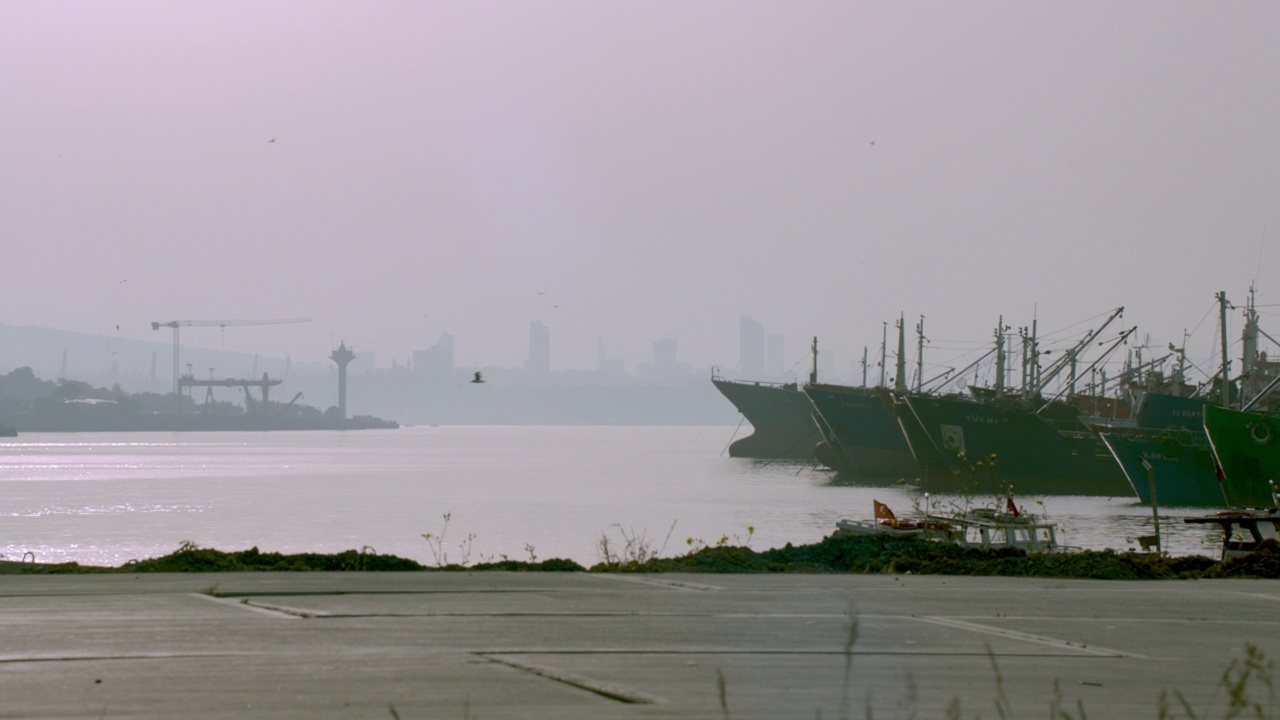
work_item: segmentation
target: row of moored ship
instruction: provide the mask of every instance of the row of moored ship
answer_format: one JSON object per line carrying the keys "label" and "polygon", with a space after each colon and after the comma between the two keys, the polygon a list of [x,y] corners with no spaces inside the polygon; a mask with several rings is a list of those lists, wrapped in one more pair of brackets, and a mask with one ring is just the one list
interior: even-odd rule
{"label": "row of moored ship", "polygon": [[[1012,485],[1021,494],[1133,497],[1147,504],[1234,508],[1273,507],[1273,481],[1280,479],[1280,422],[1273,415],[1280,407],[1270,393],[1280,381],[1280,364],[1257,351],[1260,332],[1251,292],[1245,315],[1240,373],[1220,373],[1198,388],[1184,382],[1185,352],[1170,345],[1170,354],[1146,362],[1134,357],[1112,382],[1113,393],[1074,393],[1078,377],[1098,376],[1100,364],[1133,336],[1133,328],[1101,342],[1103,331],[1121,314],[1122,308],[1047,366],[1024,360],[1021,388],[1005,387],[1006,339],[1003,327],[995,333],[995,347],[979,361],[994,355],[996,380],[991,387],[969,386],[967,394],[930,392],[920,383],[907,387],[903,324],[899,320],[897,364],[894,382],[876,387],[817,383],[817,344],[814,340],[814,369],[806,385],[741,381],[713,377],[713,382],[754,427],[751,435],[730,444],[731,456],[818,462],[835,471],[859,478],[897,478],[930,492],[1004,495]],[[1034,332],[1021,334],[1024,358],[1040,358]],[[1227,300],[1219,293],[1222,327],[1226,326]],[[1086,361],[1085,351],[1101,347],[1096,360]],[[1229,367],[1225,341],[1221,366]],[[1168,374],[1161,370],[1171,359],[1175,367]],[[952,382],[969,369],[948,375]]]}

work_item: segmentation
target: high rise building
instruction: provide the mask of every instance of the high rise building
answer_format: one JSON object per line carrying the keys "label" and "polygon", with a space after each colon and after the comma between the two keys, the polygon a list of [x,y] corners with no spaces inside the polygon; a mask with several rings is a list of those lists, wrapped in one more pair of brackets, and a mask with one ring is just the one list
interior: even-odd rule
{"label": "high rise building", "polygon": [[765,366],[765,332],[763,326],[757,321],[745,316],[740,316],[740,353],[738,371],[740,377],[751,379],[763,379]]}
{"label": "high rise building", "polygon": [[784,339],[782,334],[774,332],[769,332],[766,337],[765,370],[765,377],[770,380],[776,380],[783,375],[785,366]]}
{"label": "high rise building", "polygon": [[623,360],[619,358],[616,359],[607,357],[604,341],[602,334],[597,336],[597,344],[596,372],[602,375],[622,375],[624,372]]}
{"label": "high rise building", "polygon": [[529,373],[549,374],[551,367],[551,345],[549,329],[539,321],[532,321],[530,328],[529,352],[524,367],[525,371]]}
{"label": "high rise building", "polygon": [[432,347],[425,351],[414,351],[412,358],[413,370],[416,374],[434,377],[447,377],[452,375],[455,369],[455,356],[454,337],[448,333],[442,333],[439,340]]}
{"label": "high rise building", "polygon": [[653,363],[641,363],[636,366],[636,374],[638,378],[652,382],[674,381],[687,382],[692,373],[691,364],[677,361],[677,341],[673,339],[664,339],[653,342]]}

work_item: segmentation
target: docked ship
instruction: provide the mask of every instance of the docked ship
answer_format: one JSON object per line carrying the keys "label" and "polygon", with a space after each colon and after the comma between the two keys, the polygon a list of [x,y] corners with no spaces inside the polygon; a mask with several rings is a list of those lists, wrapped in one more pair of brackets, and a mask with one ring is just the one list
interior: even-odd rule
{"label": "docked ship", "polygon": [[[815,451],[821,463],[838,472],[860,477],[896,478],[913,480],[920,475],[919,467],[892,414],[893,397],[883,385],[883,374],[880,386],[874,388],[811,383],[804,390],[814,409],[824,438]],[[898,348],[895,388],[905,390],[905,372],[903,324],[900,317],[898,324]],[[885,344],[881,345],[881,367],[884,367]]]}
{"label": "docked ship", "polygon": [[1110,427],[1099,435],[1118,463],[1142,503],[1168,506],[1223,507],[1226,503],[1209,442],[1204,432],[1202,416],[1209,399],[1190,396],[1194,388],[1184,383],[1185,354],[1180,348],[1170,348],[1179,354],[1179,362],[1172,376],[1167,378],[1160,371],[1150,370],[1139,384],[1129,389],[1131,395],[1138,398],[1131,427]]}
{"label": "docked ship", "polygon": [[1234,507],[1270,507],[1274,505],[1272,484],[1280,482],[1280,441],[1276,438],[1280,430],[1280,420],[1265,414],[1208,406],[1204,409],[1204,427],[1222,475],[1222,485],[1228,504]]}
{"label": "docked ship", "polygon": [[1242,371],[1238,381],[1241,396],[1251,398],[1237,410],[1209,405],[1203,408],[1203,426],[1221,474],[1221,481],[1228,504],[1234,507],[1271,507],[1275,505],[1275,485],[1280,482],[1280,419],[1275,418],[1278,408],[1274,390],[1280,385],[1280,363],[1268,360],[1266,354],[1257,352],[1257,339],[1260,334],[1251,288],[1246,314]]}
{"label": "docked ship", "polygon": [[[915,454],[905,435],[913,429],[914,419],[897,414],[898,398],[906,392],[905,341],[904,323],[901,316],[896,324],[898,331],[896,364],[892,390],[886,387],[883,374],[879,386],[871,387],[862,387],[812,383],[804,389],[815,409],[824,438],[815,450],[819,460],[838,472],[864,478],[892,478],[914,481],[922,476],[922,466],[941,467],[941,461],[920,447],[920,455]],[[882,341],[880,367],[885,368],[886,343]]]}
{"label": "docked ship", "polygon": [[[1093,428],[1084,419],[1076,403],[1043,398],[1042,392],[1057,374],[1074,367],[1080,351],[1091,346],[1103,329],[1121,314],[1122,308],[1117,310],[1099,327],[1066,352],[1044,374],[1034,367],[1021,392],[1007,392],[1003,386],[1005,356],[1003,330],[997,329],[996,387],[988,389],[970,388],[974,397],[929,395],[913,393],[902,394],[898,414],[909,412],[915,421],[905,434],[915,456],[927,455],[940,459],[944,470],[922,467],[922,487],[930,491],[1003,494],[1012,484],[1019,493],[1132,497],[1135,491]],[[1114,350],[1132,333],[1130,329],[1111,344]]]}
{"label": "docked ship", "polygon": [[[1241,396],[1255,398],[1250,402],[1265,402],[1270,388],[1262,385],[1280,376],[1278,364],[1267,360],[1266,354],[1256,351],[1260,334],[1252,287],[1245,309],[1240,376],[1223,384],[1221,372],[1205,387],[1197,388],[1184,383],[1185,351],[1169,345],[1180,359],[1171,377],[1149,372],[1141,386],[1133,388],[1137,401],[1134,428],[1101,435],[1117,459],[1140,499],[1147,504],[1216,507],[1269,502],[1270,491],[1264,482],[1260,488],[1249,467],[1242,467],[1231,438],[1240,433],[1223,429],[1224,454],[1236,465],[1230,481],[1224,476],[1207,432],[1206,413],[1214,415],[1216,423],[1222,422],[1220,406],[1236,403]],[[1227,302],[1224,293],[1218,293],[1222,316],[1221,334],[1225,338]],[[1227,367],[1225,345],[1221,365]]]}
{"label": "docked ship", "polygon": [[1094,495],[1132,498],[1135,492],[1108,449],[1091,429],[1072,414],[1074,407],[1065,404],[1057,407],[1052,420],[1018,397],[984,401],[963,398],[907,395],[905,405],[919,422],[920,441],[928,444],[922,449],[943,459],[950,473],[924,471],[922,486],[931,491],[1001,494],[1012,484],[1020,494]]}
{"label": "docked ship", "polygon": [[[712,383],[735,407],[752,426],[752,435],[732,441],[727,449],[731,457],[737,457],[770,460],[793,460],[810,462],[815,460],[815,447],[824,437],[809,399],[796,383],[784,383],[732,380],[713,375]],[[817,339],[814,338],[811,350],[813,362],[809,380],[811,384],[817,381]]]}
{"label": "docked ship", "polygon": [[739,381],[713,376],[712,383],[738,410],[752,427],[752,434],[735,440],[728,446],[730,457],[739,457],[772,460],[776,459],[810,461],[814,459],[814,447],[823,438],[814,420],[812,406],[808,398],[796,383],[774,383],[759,381]]}
{"label": "docked ship", "polygon": [[1101,438],[1115,458],[1141,502],[1150,506],[1153,501],[1160,506],[1221,507],[1227,505],[1222,485],[1217,478],[1212,450],[1204,433],[1184,428],[1169,428],[1161,430],[1140,430],[1124,433],[1101,433]]}
{"label": "docked ship", "polygon": [[819,415],[827,432],[816,452],[819,460],[832,469],[860,476],[915,478],[919,476],[919,467],[886,403],[892,403],[892,397],[883,389],[825,384],[809,384],[803,391]]}

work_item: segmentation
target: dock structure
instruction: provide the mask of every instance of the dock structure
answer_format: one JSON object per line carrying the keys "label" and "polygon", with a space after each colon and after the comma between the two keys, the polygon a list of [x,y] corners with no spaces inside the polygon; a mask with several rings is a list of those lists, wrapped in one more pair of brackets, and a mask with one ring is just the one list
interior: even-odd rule
{"label": "dock structure", "polygon": [[[179,380],[179,393],[194,387],[203,387],[211,389],[215,387],[235,387],[242,388],[245,394],[246,411],[253,413],[257,410],[249,390],[252,386],[260,389],[262,399],[260,411],[264,414],[268,413],[269,403],[269,388],[281,384],[283,380],[269,378],[268,374],[264,372],[261,380],[243,379],[218,379],[198,380],[189,374],[181,376]],[[206,397],[206,407],[212,398]]]}

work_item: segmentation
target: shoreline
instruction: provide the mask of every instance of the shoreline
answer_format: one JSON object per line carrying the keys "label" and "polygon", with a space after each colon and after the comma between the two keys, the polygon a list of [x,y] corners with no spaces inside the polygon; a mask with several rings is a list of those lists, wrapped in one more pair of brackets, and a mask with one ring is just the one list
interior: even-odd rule
{"label": "shoreline", "polygon": [[748,547],[723,545],[705,547],[674,557],[618,557],[587,567],[572,560],[554,558],[535,562],[511,560],[470,564],[425,565],[411,559],[364,550],[349,550],[337,553],[266,553],[255,547],[239,551],[224,551],[185,543],[168,555],[129,562],[115,567],[0,559],[0,575],[35,574],[207,573],[212,572],[488,572],[681,573],[724,574],[864,574],[1017,577],[1126,580],[1143,579],[1280,578],[1280,544],[1267,540],[1252,554],[1222,561],[1202,556],[1159,556],[1153,553],[1086,550],[1074,553],[1032,554],[1009,548],[994,550],[961,547],[908,538],[843,536],[834,534],[817,543],[755,551]]}

